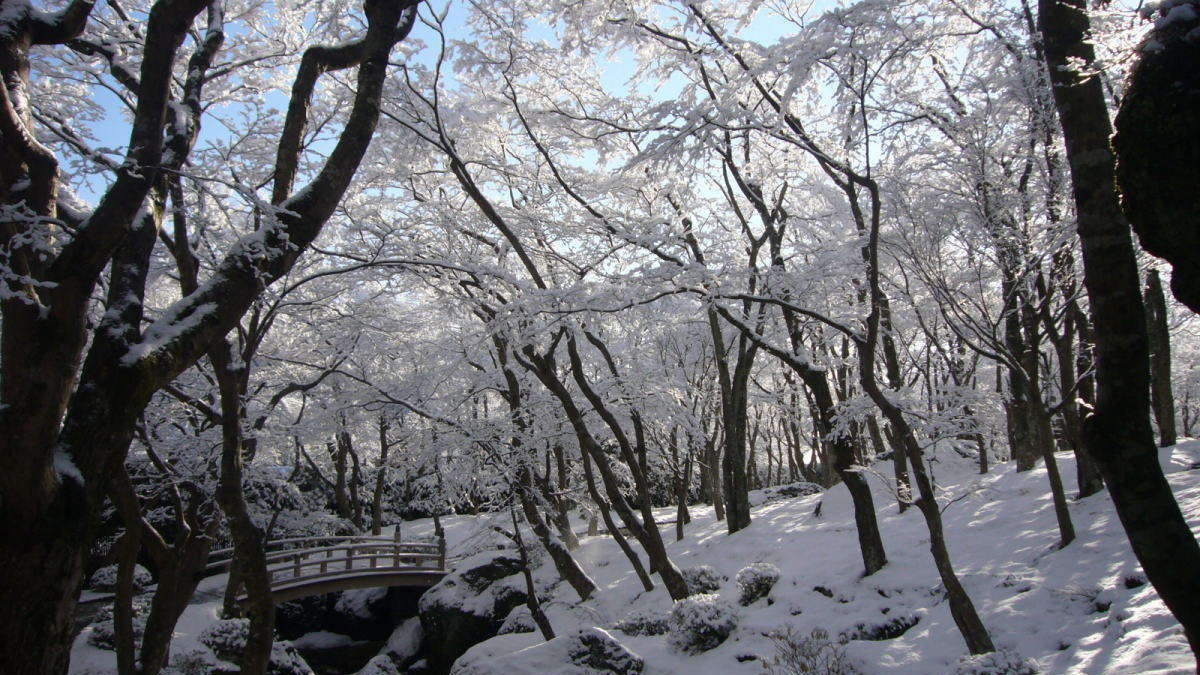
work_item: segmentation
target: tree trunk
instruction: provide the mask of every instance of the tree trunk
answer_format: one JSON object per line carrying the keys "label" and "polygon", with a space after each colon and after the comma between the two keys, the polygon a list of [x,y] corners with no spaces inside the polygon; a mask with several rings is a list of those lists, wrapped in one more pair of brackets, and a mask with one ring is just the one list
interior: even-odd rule
{"label": "tree trunk", "polygon": [[1175,409],[1171,378],[1171,354],[1167,310],[1162,285],[1157,270],[1149,270],[1145,292],[1145,301],[1147,313],[1152,405],[1159,434],[1159,447],[1175,446],[1177,439],[1175,420]]}
{"label": "tree trunk", "polygon": [[378,428],[380,451],[377,476],[372,499],[372,534],[376,536],[380,535],[382,526],[382,507],[383,489],[385,484],[388,455],[390,444],[387,439],[388,425],[386,419],[381,415],[378,422]]}
{"label": "tree trunk", "polygon": [[[626,537],[622,534],[612,518],[608,502],[600,492],[595,482],[590,458],[587,453],[582,453],[582,461],[585,478],[589,493],[599,512],[609,534],[616,542],[630,563],[645,591],[650,593],[654,588],[654,584],[636,552],[630,545]],[[591,534],[591,526],[588,533]]]}
{"label": "tree trunk", "polygon": [[249,635],[239,664],[242,675],[265,675],[274,639],[275,607],[270,590],[270,580],[261,534],[251,520],[244,497],[242,483],[243,442],[242,427],[244,412],[241,397],[244,391],[245,365],[238,359],[239,367],[233,365],[231,345],[226,342],[210,351],[220,390],[222,417],[222,445],[221,468],[217,497],[226,518],[234,548],[234,559],[240,567],[247,596],[245,609],[250,618]]}
{"label": "tree trunk", "polygon": [[134,627],[133,592],[135,568],[141,548],[141,533],[140,520],[135,519],[133,523],[127,523],[126,531],[117,542],[118,566],[117,582],[113,604],[114,641],[119,675],[136,675],[137,671],[135,664],[137,646],[135,642]]}
{"label": "tree trunk", "polygon": [[[510,513],[513,526],[513,536],[517,546],[522,567],[522,571],[526,586],[527,606],[545,641],[556,639],[553,628],[541,607],[540,601],[537,596],[526,548],[520,531],[515,509],[510,508]],[[580,599],[587,600],[586,596]]]}
{"label": "tree trunk", "polygon": [[593,595],[596,589],[595,584],[583,569],[564,543],[552,534],[540,512],[533,494],[534,487],[530,469],[522,466],[519,477],[520,483],[518,491],[522,508],[527,521],[552,560],[559,574],[577,593],[581,601],[586,601]]}
{"label": "tree trunk", "polygon": [[1122,213],[1114,185],[1114,159],[1109,144],[1111,132],[1102,84],[1093,74],[1097,66],[1086,6],[1083,0],[1039,0],[1040,29],[1072,174],[1079,233],[1083,251],[1084,281],[1089,297],[1095,333],[1097,399],[1094,413],[1086,423],[1087,443],[1099,465],[1133,549],[1151,584],[1181,623],[1195,654],[1200,652],[1200,548],[1181,513],[1160,467],[1149,417],[1149,349],[1137,267],[1129,226]]}

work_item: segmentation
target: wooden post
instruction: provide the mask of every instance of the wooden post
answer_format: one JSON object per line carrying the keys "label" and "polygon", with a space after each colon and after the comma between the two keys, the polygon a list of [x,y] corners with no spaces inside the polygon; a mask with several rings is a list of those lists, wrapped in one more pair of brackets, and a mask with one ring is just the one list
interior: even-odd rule
{"label": "wooden post", "polygon": [[445,569],[446,547],[444,534],[438,537],[438,569]]}
{"label": "wooden post", "polygon": [[351,547],[347,547],[346,552],[346,558],[345,567],[348,571],[353,568],[353,562],[352,558],[353,554],[353,550]]}
{"label": "wooden post", "polygon": [[293,559],[294,563],[294,576],[298,579],[301,575],[301,565],[300,561],[301,557],[298,553]]}

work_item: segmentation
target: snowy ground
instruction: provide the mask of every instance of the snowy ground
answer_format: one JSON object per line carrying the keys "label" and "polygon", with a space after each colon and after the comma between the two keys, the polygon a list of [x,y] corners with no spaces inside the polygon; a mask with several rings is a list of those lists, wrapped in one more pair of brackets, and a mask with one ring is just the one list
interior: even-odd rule
{"label": "snowy ground", "polygon": [[[736,573],[756,560],[776,564],[783,572],[770,597],[741,610],[739,627],[729,640],[712,651],[691,657],[673,652],[662,637],[628,637],[611,626],[635,608],[666,613],[672,604],[662,588],[645,595],[614,542],[602,536],[585,540],[578,554],[602,589],[585,608],[571,607],[573,592],[561,583],[547,612],[560,636],[578,625],[602,626],[646,661],[647,674],[687,673],[696,675],[762,672],[762,660],[772,658],[775,648],[764,635],[790,626],[805,636],[815,627],[837,636],[861,623],[878,624],[903,615],[920,619],[906,634],[892,640],[849,642],[847,653],[864,673],[927,675],[952,672],[966,649],[941,595],[923,520],[914,508],[900,516],[881,478],[875,478],[876,500],[890,565],[870,578],[863,579],[848,493],[840,486],[823,495],[771,502],[754,509],[752,526],[729,537],[708,508],[695,509],[684,540],[670,545],[671,556],[681,568],[706,563],[728,578],[720,594],[737,603]],[[1194,672],[1194,662],[1180,628],[1139,571],[1106,492],[1070,505],[1078,539],[1063,551],[1056,548],[1058,536],[1044,468],[1017,475],[1010,464],[1000,464],[987,476],[972,475],[967,467],[935,467],[944,495],[947,538],[956,568],[998,647],[1016,650],[1046,673],[1126,673],[1139,675]],[[539,634],[504,635],[477,646],[460,663],[502,659],[507,673],[543,673],[556,650],[538,646]],[[1200,458],[1200,441],[1190,441],[1162,452],[1163,467],[1193,528],[1200,524],[1200,471],[1187,470]],[[1075,489],[1073,457],[1066,452],[1057,456],[1070,495]],[[813,512],[824,497],[820,518]]]}
{"label": "snowy ground", "polygon": [[[929,553],[926,525],[914,508],[900,515],[882,477],[873,477],[880,524],[890,563],[876,575],[863,579],[848,493],[840,486],[823,495],[773,501],[754,508],[752,526],[730,537],[708,508],[697,507],[683,541],[674,542],[674,525],[663,527],[674,562],[681,567],[710,565],[727,578],[720,594],[737,603],[736,572],[753,562],[772,562],[783,571],[769,598],[740,609],[739,627],[723,645],[693,657],[673,652],[663,637],[629,637],[612,626],[634,609],[667,614],[672,604],[662,587],[645,594],[614,542],[606,536],[585,538],[576,554],[600,587],[594,599],[581,606],[568,584],[557,584],[545,608],[559,635],[583,626],[601,626],[645,660],[647,675],[758,673],[775,650],[765,635],[790,627],[803,635],[818,627],[834,636],[898,617],[916,617],[919,622],[900,637],[881,641],[851,640],[846,651],[863,673],[915,675],[951,673],[965,649],[942,595]],[[1010,464],[997,465],[987,477],[973,476],[968,465],[934,465],[945,507],[946,534],[956,568],[998,647],[1015,650],[1047,673],[1100,673],[1157,674],[1194,672],[1194,661],[1179,627],[1141,575],[1106,493],[1070,503],[1078,539],[1064,550],[1056,550],[1057,532],[1044,468],[1017,475]],[[475,647],[459,663],[501,662],[509,674],[566,672],[553,645],[543,646],[538,632],[500,636]],[[1162,452],[1164,470],[1193,529],[1200,525],[1200,471],[1189,470],[1200,458],[1200,441],[1189,441]],[[201,583],[202,601],[187,609],[178,626],[173,654],[195,649],[197,635],[219,615],[221,576]],[[450,554],[469,552],[491,539],[492,516],[444,518]],[[78,675],[115,672],[114,654],[88,646],[86,628],[73,648],[71,672]],[[1070,495],[1075,492],[1073,458],[1066,452],[1057,456]],[[433,534],[429,520],[403,524],[405,539]],[[538,569],[538,581],[553,582],[552,568]],[[822,499],[821,516],[813,514]],[[674,518],[670,508],[661,517]]]}

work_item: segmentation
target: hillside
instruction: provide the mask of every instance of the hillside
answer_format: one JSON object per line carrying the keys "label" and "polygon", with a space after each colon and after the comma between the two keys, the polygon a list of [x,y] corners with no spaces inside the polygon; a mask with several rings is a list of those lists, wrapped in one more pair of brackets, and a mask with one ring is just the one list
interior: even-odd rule
{"label": "hillside", "polygon": [[[604,537],[585,538],[579,555],[602,588],[594,600],[579,606],[567,585],[558,585],[546,610],[560,637],[575,627],[601,626],[646,661],[646,673],[758,673],[775,650],[764,634],[791,628],[803,635],[818,627],[835,637],[900,618],[917,620],[902,636],[884,640],[850,640],[845,653],[865,673],[916,675],[951,672],[966,650],[954,626],[927,549],[927,532],[915,508],[901,515],[874,476],[880,523],[891,562],[882,572],[862,579],[848,494],[841,485],[822,495],[765,502],[759,492],[752,526],[730,536],[707,508],[696,508],[684,540],[669,545],[678,566],[710,565],[726,578],[720,595],[736,603],[736,572],[753,562],[773,562],[783,573],[768,598],[741,609],[737,629],[727,641],[711,651],[690,657],[674,652],[662,637],[630,637],[612,627],[633,609],[666,614],[672,604],[661,587],[646,595],[611,540]],[[947,537],[957,569],[999,648],[1014,650],[1046,673],[1193,673],[1194,661],[1179,627],[1142,574],[1133,557],[1106,492],[1070,504],[1079,538],[1065,550],[1056,550],[1056,528],[1043,467],[1018,475],[1005,463],[986,476],[971,475],[969,466],[934,465],[944,496]],[[542,643],[537,632],[499,636],[475,647],[459,661],[457,672],[510,674],[572,672],[554,643]],[[1200,525],[1200,475],[1188,469],[1200,458],[1200,442],[1190,441],[1162,451],[1162,463],[1180,504],[1193,527]],[[1069,491],[1073,491],[1074,461],[1068,453],[1057,455]]]}

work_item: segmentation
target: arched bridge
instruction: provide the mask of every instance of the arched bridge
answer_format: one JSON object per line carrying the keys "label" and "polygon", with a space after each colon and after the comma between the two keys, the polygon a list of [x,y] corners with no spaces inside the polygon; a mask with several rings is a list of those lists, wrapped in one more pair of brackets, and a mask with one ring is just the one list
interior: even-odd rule
{"label": "arched bridge", "polygon": [[[308,596],[353,589],[376,587],[396,587],[429,588],[447,575],[445,539],[439,536],[434,542],[401,542],[398,529],[396,536],[341,536],[281,539],[266,543],[266,559],[272,595],[277,603]],[[228,572],[234,550],[230,548],[212,552],[206,572]],[[240,591],[237,600],[241,603],[247,597]]]}

